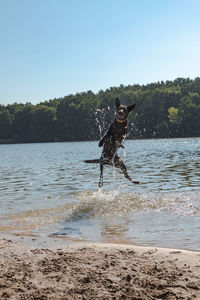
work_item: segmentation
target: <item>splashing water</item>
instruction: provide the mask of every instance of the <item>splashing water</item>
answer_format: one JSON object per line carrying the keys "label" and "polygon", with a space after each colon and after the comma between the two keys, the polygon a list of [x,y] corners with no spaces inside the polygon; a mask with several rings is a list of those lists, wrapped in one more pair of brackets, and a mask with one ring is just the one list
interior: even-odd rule
{"label": "splashing water", "polygon": [[106,126],[106,121],[105,123],[106,116],[109,112],[110,111],[110,107],[108,105],[106,108],[98,109],[95,111],[95,119],[97,126],[99,129],[100,138],[104,137],[103,136],[103,135],[107,129]]}

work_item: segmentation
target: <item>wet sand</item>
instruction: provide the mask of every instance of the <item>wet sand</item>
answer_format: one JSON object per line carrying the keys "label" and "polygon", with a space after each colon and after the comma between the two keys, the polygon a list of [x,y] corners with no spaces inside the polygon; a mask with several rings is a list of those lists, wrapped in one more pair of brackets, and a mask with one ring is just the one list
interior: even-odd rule
{"label": "wet sand", "polygon": [[46,248],[44,249],[25,247],[23,243],[17,243],[5,238],[0,240],[0,299],[26,300],[35,299],[64,299],[136,299],[140,300],[161,299],[200,299],[200,252],[189,251],[124,245],[106,244],[80,244],[55,248]]}

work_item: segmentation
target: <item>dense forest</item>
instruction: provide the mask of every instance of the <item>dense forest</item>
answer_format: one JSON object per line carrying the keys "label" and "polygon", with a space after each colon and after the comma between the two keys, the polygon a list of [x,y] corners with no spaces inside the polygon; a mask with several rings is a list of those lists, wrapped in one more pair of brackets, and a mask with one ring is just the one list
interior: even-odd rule
{"label": "dense forest", "polygon": [[128,105],[136,103],[136,109],[130,114],[129,123],[129,139],[138,138],[156,138],[179,137],[191,137],[200,136],[200,78],[191,79],[187,78],[178,78],[173,81],[160,82],[143,85],[136,84],[126,86],[112,87],[104,91],[102,90],[95,94],[90,91],[67,96],[46,101],[36,105],[30,103],[22,104],[18,103],[10,104],[6,106],[0,104],[0,143],[42,142],[63,141],[79,141],[98,140],[105,131],[114,117],[115,99],[118,96],[123,104]]}

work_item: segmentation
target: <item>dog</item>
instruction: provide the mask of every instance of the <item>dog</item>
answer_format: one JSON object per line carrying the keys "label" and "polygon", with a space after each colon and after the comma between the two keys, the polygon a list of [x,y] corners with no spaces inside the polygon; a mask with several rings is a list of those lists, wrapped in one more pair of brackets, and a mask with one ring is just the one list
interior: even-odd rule
{"label": "dog", "polygon": [[102,153],[100,159],[89,160],[85,160],[86,163],[100,163],[100,174],[99,187],[101,188],[103,185],[103,173],[104,165],[108,165],[116,167],[121,169],[126,179],[130,181],[135,184],[139,184],[139,181],[134,180],[128,175],[126,166],[122,160],[118,156],[117,152],[120,147],[124,148],[124,141],[126,137],[128,129],[128,116],[131,111],[135,108],[136,104],[129,106],[125,106],[121,104],[118,98],[116,98],[116,107],[115,118],[109,127],[106,133],[100,141],[99,143],[99,147],[103,147]]}

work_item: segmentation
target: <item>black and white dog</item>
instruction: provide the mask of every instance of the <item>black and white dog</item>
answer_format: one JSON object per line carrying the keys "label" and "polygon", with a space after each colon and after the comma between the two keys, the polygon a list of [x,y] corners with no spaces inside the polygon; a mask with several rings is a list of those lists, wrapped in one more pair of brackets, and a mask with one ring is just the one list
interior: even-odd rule
{"label": "black and white dog", "polygon": [[120,147],[124,148],[124,140],[125,140],[128,128],[128,116],[131,111],[135,108],[136,104],[130,105],[132,106],[127,106],[121,105],[119,100],[120,99],[116,98],[116,109],[115,118],[113,122],[110,126],[107,132],[104,136],[99,143],[99,147],[103,146],[102,153],[100,159],[89,160],[85,160],[86,163],[100,163],[100,176],[99,187],[103,187],[103,171],[104,165],[108,165],[116,167],[121,169],[125,177],[133,183],[135,184],[139,184],[139,182],[134,180],[128,175],[126,166],[122,160],[118,157],[117,151]]}

